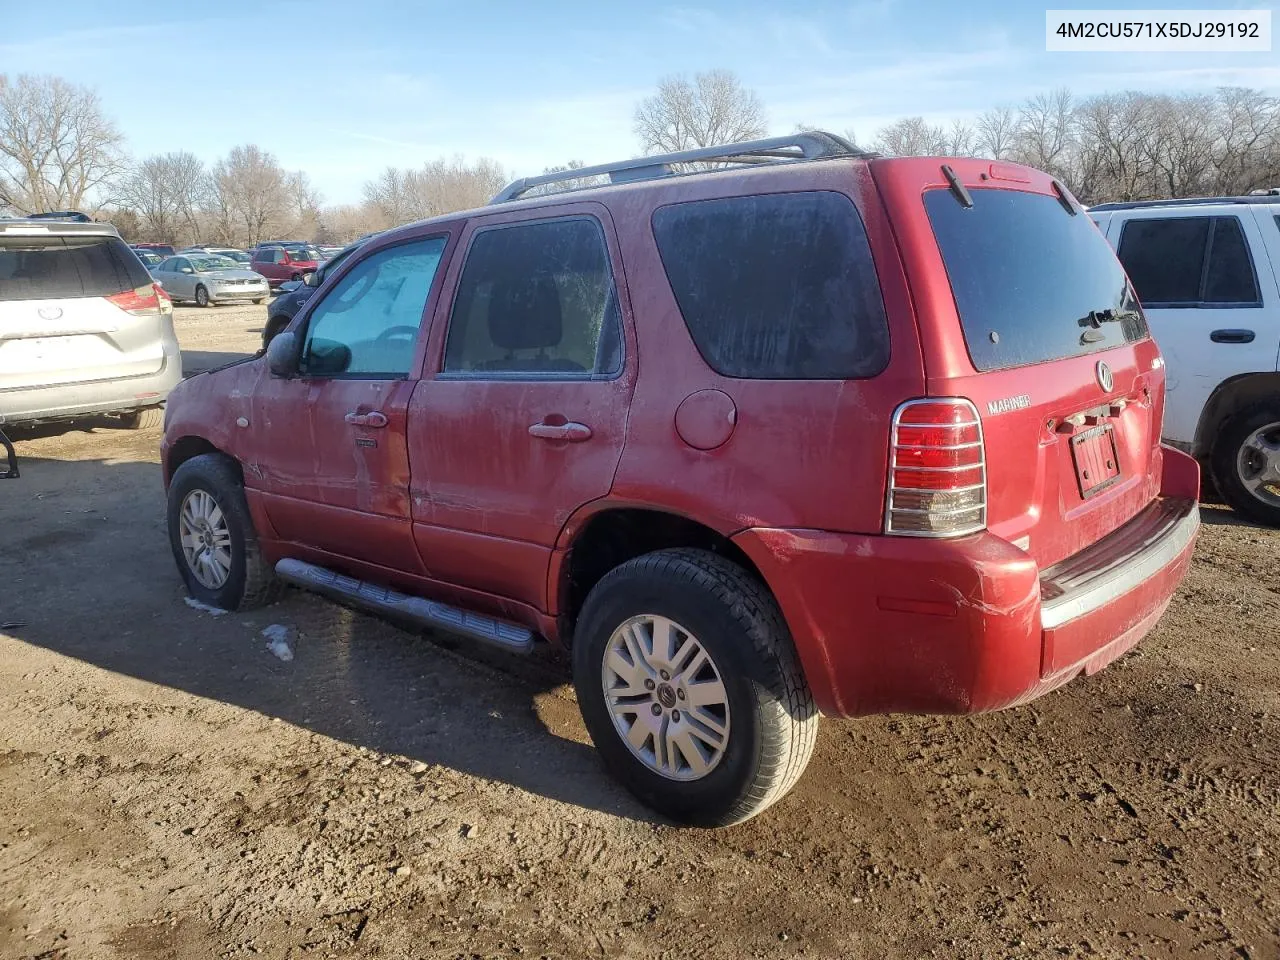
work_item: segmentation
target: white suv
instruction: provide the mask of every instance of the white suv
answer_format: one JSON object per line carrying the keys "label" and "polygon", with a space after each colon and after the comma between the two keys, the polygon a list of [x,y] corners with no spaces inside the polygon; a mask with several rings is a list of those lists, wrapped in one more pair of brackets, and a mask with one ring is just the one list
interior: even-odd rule
{"label": "white suv", "polygon": [[1259,522],[1280,526],[1280,237],[1280,195],[1250,197],[1109,203],[1091,207],[1089,213],[1118,253],[1134,285],[1167,365],[1167,398],[1163,432],[1166,441],[1208,463],[1220,493],[1235,509]]}
{"label": "white suv", "polygon": [[110,224],[35,218],[0,220],[0,423],[66,419],[97,413],[117,414],[127,426],[160,425],[161,406],[181,377],[181,357],[174,330],[172,301],[156,284],[139,259]]}

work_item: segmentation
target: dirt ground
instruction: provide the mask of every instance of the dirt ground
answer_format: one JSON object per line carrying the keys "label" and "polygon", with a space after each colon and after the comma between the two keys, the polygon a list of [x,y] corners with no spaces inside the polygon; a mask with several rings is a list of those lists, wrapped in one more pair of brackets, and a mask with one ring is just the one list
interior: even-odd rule
{"label": "dirt ground", "polygon": [[[587,740],[561,665],[453,653],[446,638],[418,636],[296,592],[265,612],[216,616],[187,607],[166,543],[156,434],[98,426],[27,433],[19,442],[24,478],[0,486],[0,958],[60,959],[220,957],[877,957],[1274,957],[1280,955],[1280,536],[1210,504],[1192,572],[1157,631],[1116,665],[1022,709],[967,719],[896,717],[824,722],[810,770],[790,797],[747,825],[721,831],[681,831],[656,822],[605,776]],[[254,348],[265,307],[178,311],[189,369]],[[294,630],[291,662],[273,656],[261,631],[274,623]]]}

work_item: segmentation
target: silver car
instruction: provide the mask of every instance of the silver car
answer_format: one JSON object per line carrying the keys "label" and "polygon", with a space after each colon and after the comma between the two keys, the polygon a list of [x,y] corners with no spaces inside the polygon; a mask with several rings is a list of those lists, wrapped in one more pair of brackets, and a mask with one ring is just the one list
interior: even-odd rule
{"label": "silver car", "polygon": [[118,414],[128,427],[158,426],[162,419],[161,406],[182,375],[181,357],[173,325],[173,305],[111,224],[27,219],[0,219],[0,423],[64,419],[98,413]]}
{"label": "silver car", "polygon": [[193,301],[203,308],[215,303],[239,300],[252,300],[256,303],[263,303],[270,293],[268,281],[260,274],[240,266],[233,260],[219,255],[190,253],[174,255],[152,269],[152,273],[173,300]]}

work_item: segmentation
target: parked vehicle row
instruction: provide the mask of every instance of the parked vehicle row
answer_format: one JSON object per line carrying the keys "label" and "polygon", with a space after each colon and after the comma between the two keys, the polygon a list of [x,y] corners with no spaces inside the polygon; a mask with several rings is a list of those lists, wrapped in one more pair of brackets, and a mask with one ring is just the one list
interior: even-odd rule
{"label": "parked vehicle row", "polygon": [[[1154,626],[1187,568],[1198,528],[1199,471],[1193,457],[1160,443],[1167,372],[1143,310],[1114,252],[1062,184],[1035,169],[968,159],[875,158],[832,136],[815,132],[517,180],[486,207],[420,222],[370,238],[328,269],[257,359],[190,378],[173,392],[162,448],[172,554],[192,596],[222,609],[247,609],[270,601],[285,582],[524,654],[542,640],[568,648],[585,724],[609,768],[646,803],[680,821],[723,825],[748,818],[786,794],[813,751],[819,712],[848,717],[883,712],[966,713],[1019,705],[1114,660]],[[597,174],[626,184],[524,198],[532,188]],[[680,173],[708,160],[720,169]]]}

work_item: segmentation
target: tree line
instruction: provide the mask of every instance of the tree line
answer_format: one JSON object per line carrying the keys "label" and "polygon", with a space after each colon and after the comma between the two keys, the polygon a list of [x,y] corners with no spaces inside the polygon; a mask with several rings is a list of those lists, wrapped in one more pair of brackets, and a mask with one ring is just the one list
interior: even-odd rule
{"label": "tree line", "polygon": [[[273,154],[252,143],[236,146],[210,165],[186,150],[130,159],[122,135],[93,91],[56,76],[0,76],[0,215],[78,209],[115,222],[126,238],[185,243],[205,242],[242,247],[276,236],[337,243],[406,222],[481,205],[513,177],[496,159],[455,157],[425,160],[419,168],[388,167],[363,185],[361,202],[327,206],[305,171],[284,169]],[[971,120],[936,125],[919,116],[903,118],[875,132],[863,145],[889,156],[973,155],[1025,163],[1058,176],[1084,202],[1245,193],[1280,185],[1280,99],[1254,89],[1225,88],[1206,94],[1159,94],[1131,91],[1076,98],[1067,88],[1038,94],[1018,104],[991,108]],[[728,70],[714,70],[691,77],[668,77],[634,109],[633,128],[642,154],[661,153],[767,136],[768,126],[764,101]],[[567,172],[584,165],[576,160],[542,172]]]}

